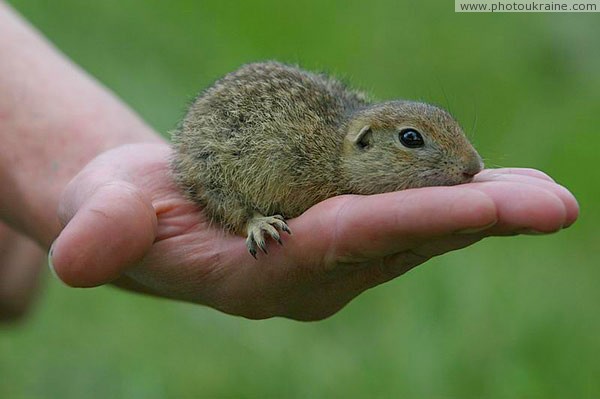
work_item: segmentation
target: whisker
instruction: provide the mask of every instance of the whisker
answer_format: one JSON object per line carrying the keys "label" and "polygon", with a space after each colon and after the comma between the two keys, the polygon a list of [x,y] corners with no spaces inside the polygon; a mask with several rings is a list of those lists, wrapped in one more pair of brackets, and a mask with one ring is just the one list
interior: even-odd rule
{"label": "whisker", "polygon": [[470,134],[471,137],[474,138],[476,134],[477,120],[478,122],[477,113],[477,104],[474,100],[473,104],[475,109],[474,110],[474,118]]}

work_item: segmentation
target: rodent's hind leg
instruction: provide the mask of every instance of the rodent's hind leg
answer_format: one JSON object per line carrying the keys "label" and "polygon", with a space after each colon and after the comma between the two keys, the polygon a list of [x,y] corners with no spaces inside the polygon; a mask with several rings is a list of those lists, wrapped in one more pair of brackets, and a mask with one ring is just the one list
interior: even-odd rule
{"label": "rodent's hind leg", "polygon": [[257,256],[257,247],[261,249],[265,254],[268,254],[265,238],[265,232],[269,234],[269,235],[282,246],[281,238],[278,230],[284,231],[291,235],[291,231],[285,222],[284,218],[280,215],[266,216],[257,213],[247,222],[247,235],[246,244],[249,252],[255,259]]}

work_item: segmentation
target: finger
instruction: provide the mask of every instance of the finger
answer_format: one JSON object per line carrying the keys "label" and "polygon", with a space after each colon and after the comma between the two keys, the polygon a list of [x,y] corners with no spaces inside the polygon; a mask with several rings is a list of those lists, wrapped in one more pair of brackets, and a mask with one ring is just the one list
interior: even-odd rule
{"label": "finger", "polygon": [[[467,234],[453,234],[440,238],[432,238],[405,250],[386,256],[380,261],[372,261],[367,263],[358,270],[352,270],[342,282],[348,289],[359,292],[365,289],[381,284],[403,274],[433,257],[471,245],[489,235],[513,234],[521,231],[525,228],[545,232],[550,232],[561,228],[561,223],[570,218],[565,209],[565,202],[573,202],[576,209],[576,203],[570,193],[554,183],[525,175],[513,176],[510,181],[499,180],[470,185],[475,189],[480,190],[494,200],[498,214],[498,223],[494,226],[480,232],[471,232],[467,230]],[[564,202],[560,195],[565,196]]]}
{"label": "finger", "polygon": [[541,233],[554,233],[570,222],[567,207],[561,198],[554,192],[534,184],[512,181],[493,181],[471,184],[472,189],[477,190],[493,198],[496,205],[498,220],[496,224],[485,232],[486,235],[501,235],[519,233],[525,231]]}
{"label": "finger", "polygon": [[66,226],[54,243],[51,252],[53,268],[58,277],[68,285],[78,287],[89,287],[101,285],[112,281],[120,276],[122,272],[140,261],[153,243],[156,235],[156,215],[151,203],[133,186],[124,182],[115,182],[101,185],[92,190],[85,191],[89,196],[81,195],[76,188],[70,188],[61,210],[61,215]]}
{"label": "finger", "polygon": [[[465,186],[458,187],[433,187],[367,196],[344,196],[325,201],[309,210],[301,217],[294,220],[293,230],[302,237],[295,240],[304,244],[300,252],[304,254],[314,252],[308,249],[313,248],[323,251],[328,261],[357,262],[397,253],[415,246],[426,240],[447,235],[461,230],[476,231],[497,223],[495,202],[485,193]],[[314,234],[314,230],[318,230],[321,234]]]}
{"label": "finger", "polygon": [[539,170],[530,168],[500,168],[496,169],[486,169],[481,172],[475,176],[475,181],[479,181],[498,175],[509,175],[528,176],[547,181],[554,182],[554,181],[550,176],[543,172]]}
{"label": "finger", "polygon": [[[459,231],[470,233],[486,229],[486,235],[516,233],[524,229],[545,233],[554,232],[567,223],[567,210],[562,200],[551,191],[535,185],[509,181],[489,181],[451,187],[433,187],[369,196],[338,197],[337,203],[320,203],[331,209],[315,207],[304,214],[308,215],[319,213],[324,232],[329,231],[329,236],[325,238],[321,235],[310,237],[306,231],[306,240],[324,251],[327,259],[345,262],[359,262],[404,251],[427,241]],[[304,232],[305,226],[294,225],[294,230]]]}
{"label": "finger", "polygon": [[478,180],[481,182],[497,181],[512,182],[516,182],[533,185],[544,189],[551,192],[559,198],[563,203],[566,213],[566,219],[565,224],[561,227],[567,227],[574,223],[579,214],[579,206],[576,199],[566,188],[547,179],[541,179],[536,176],[532,176],[528,174],[491,174]]}

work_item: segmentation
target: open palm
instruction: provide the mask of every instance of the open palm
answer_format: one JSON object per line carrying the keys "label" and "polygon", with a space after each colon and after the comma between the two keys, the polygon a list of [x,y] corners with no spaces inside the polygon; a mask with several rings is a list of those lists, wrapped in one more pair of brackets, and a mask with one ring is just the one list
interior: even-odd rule
{"label": "open palm", "polygon": [[219,226],[211,225],[201,208],[185,199],[173,182],[169,168],[171,149],[167,144],[131,144],[108,151],[95,159],[67,185],[60,204],[59,215],[65,227],[53,245],[52,258],[55,271],[64,282],[72,286],[87,287],[111,283],[133,290],[207,305],[228,313],[254,318],[281,316],[304,320],[320,319],[333,314],[363,291],[394,278],[435,256],[470,245],[487,236],[523,233],[549,233],[570,225],[578,216],[578,206],[572,195],[541,172],[529,169],[499,169],[482,171],[473,183],[451,187],[432,187],[368,196],[347,195],[329,199],[314,206],[299,217],[288,221],[293,235],[283,235],[283,247],[270,240],[268,255],[259,254],[257,261],[248,254],[244,238],[224,232]]}

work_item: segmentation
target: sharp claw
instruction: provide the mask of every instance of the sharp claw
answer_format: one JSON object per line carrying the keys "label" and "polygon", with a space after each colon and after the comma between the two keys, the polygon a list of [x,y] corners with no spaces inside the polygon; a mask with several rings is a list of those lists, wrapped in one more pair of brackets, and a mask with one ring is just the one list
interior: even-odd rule
{"label": "sharp claw", "polygon": [[288,227],[288,226],[284,224],[281,228],[281,229],[290,235],[293,233],[291,231]]}
{"label": "sharp claw", "polygon": [[[281,237],[279,234],[279,233],[276,228],[269,228],[268,232],[271,237],[272,238],[276,241],[281,241]],[[271,227],[273,226],[268,226]]]}
{"label": "sharp claw", "polygon": [[246,242],[247,248],[250,254],[256,259],[257,259],[257,252],[255,242],[254,233],[250,232],[247,238]]}
{"label": "sharp claw", "polygon": [[259,242],[257,243],[260,249],[266,254],[268,254],[267,247],[266,249],[266,244],[263,240],[263,242]]}

